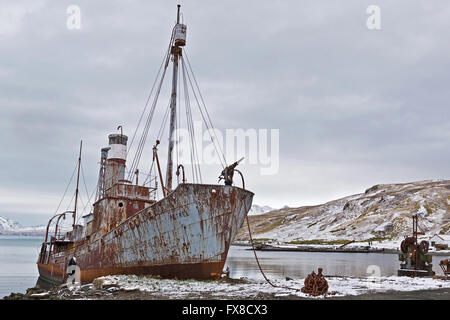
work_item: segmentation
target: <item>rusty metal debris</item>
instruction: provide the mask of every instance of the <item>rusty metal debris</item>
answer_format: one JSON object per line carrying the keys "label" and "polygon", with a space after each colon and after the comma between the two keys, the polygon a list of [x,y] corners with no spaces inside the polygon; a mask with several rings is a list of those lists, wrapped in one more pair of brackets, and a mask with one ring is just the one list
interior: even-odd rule
{"label": "rusty metal debris", "polygon": [[326,294],[328,291],[328,283],[322,273],[322,268],[318,268],[318,272],[317,274],[313,271],[312,273],[308,275],[304,282],[304,286],[301,290],[302,292],[313,296],[317,296]]}
{"label": "rusty metal debris", "polygon": [[399,256],[399,260],[401,261],[400,268],[398,271],[399,276],[428,277],[436,275],[432,269],[432,256],[428,254],[429,242],[424,240],[418,243],[417,236],[425,233],[418,231],[418,216],[413,214],[413,236],[407,237],[401,243],[400,247],[402,252]]}
{"label": "rusty metal debris", "polygon": [[432,278],[436,279],[445,280],[450,280],[450,260],[446,259],[440,261],[439,265],[444,275],[445,276],[435,276]]}
{"label": "rusty metal debris", "polygon": [[449,276],[450,274],[450,261],[447,259],[443,260],[441,260],[439,265],[440,265],[441,268],[444,274],[444,275]]}

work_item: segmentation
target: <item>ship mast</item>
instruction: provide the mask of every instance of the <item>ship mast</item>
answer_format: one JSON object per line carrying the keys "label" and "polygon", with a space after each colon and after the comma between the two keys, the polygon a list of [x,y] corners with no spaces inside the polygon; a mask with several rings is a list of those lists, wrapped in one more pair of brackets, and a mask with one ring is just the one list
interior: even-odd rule
{"label": "ship mast", "polygon": [[168,158],[167,162],[166,183],[165,187],[169,192],[172,188],[172,184],[173,162],[172,156],[174,145],[174,136],[173,138],[176,122],[176,112],[177,90],[178,66],[182,51],[181,47],[185,45],[186,26],[180,23],[180,5],[177,5],[177,22],[174,30],[175,34],[174,39],[174,44],[171,48],[171,54],[173,58],[173,67],[172,90],[170,108],[170,130],[169,137]]}
{"label": "ship mast", "polygon": [[80,142],[80,148],[78,162],[78,163],[77,182],[75,196],[75,202],[73,214],[73,226],[72,224],[73,230],[75,230],[76,219],[77,207],[77,203],[79,191],[79,183],[80,171],[81,161],[82,143],[82,139]]}

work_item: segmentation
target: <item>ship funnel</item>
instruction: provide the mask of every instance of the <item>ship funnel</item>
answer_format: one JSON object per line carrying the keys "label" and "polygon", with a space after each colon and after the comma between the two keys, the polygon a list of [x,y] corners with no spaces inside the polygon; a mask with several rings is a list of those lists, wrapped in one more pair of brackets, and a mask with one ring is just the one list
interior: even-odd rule
{"label": "ship funnel", "polygon": [[105,176],[105,191],[115,185],[119,180],[123,180],[125,175],[125,171],[127,150],[127,142],[128,138],[126,135],[114,133],[108,136],[109,142],[109,149],[107,153],[107,162]]}
{"label": "ship funnel", "polygon": [[109,140],[109,145],[110,149],[108,153],[108,160],[112,159],[117,160],[126,160],[127,146],[127,141],[128,137],[126,135],[120,134],[111,134],[108,136]]}

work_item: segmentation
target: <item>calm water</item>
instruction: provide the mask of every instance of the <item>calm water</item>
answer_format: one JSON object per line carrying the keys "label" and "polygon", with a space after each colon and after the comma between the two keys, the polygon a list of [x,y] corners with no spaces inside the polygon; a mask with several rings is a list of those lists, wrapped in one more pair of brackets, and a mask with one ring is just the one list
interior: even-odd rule
{"label": "calm water", "polygon": [[36,263],[40,245],[42,242],[42,237],[28,237],[6,236],[0,236],[0,298],[13,292],[19,292],[24,293],[26,289],[35,286],[38,274]]}
{"label": "calm water", "polygon": [[[395,275],[399,266],[398,256],[393,254],[341,253],[282,252],[266,252],[258,251],[257,254],[264,271],[269,278],[283,278],[287,276],[294,278],[304,278],[313,270],[317,271],[317,267],[322,267],[325,275],[352,276],[366,277],[373,274],[368,272],[368,267],[372,265],[379,266],[381,275],[384,276]],[[36,262],[42,238],[24,237],[0,236],[0,298],[13,292],[25,292],[27,288],[33,287],[36,283],[38,276]],[[226,264],[230,269],[230,277],[235,278],[246,277],[250,279],[263,279],[256,264],[252,251],[246,249],[249,247],[231,246]],[[440,260],[448,257],[433,256],[433,268],[437,274],[441,274],[438,264]]]}
{"label": "calm water", "polygon": [[[316,252],[284,252],[256,251],[257,255],[264,273],[270,278],[283,278],[287,277],[296,278],[304,278],[313,271],[317,272],[317,267],[322,267],[324,275],[335,276],[341,276],[362,277],[373,276],[373,266],[379,266],[380,276],[387,276],[396,275],[400,264],[397,254],[361,253],[338,253]],[[236,246],[231,246],[225,268],[229,265],[230,271],[230,277],[235,278],[246,277],[252,279],[263,280],[252,251],[248,247]],[[440,276],[442,272],[439,266],[439,261],[450,257],[437,256],[433,256],[433,270]]]}

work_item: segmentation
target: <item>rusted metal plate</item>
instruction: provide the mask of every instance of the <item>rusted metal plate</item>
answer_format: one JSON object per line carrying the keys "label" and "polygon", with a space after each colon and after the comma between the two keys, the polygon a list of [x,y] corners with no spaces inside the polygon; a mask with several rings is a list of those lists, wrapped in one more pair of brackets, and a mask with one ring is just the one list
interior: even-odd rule
{"label": "rusted metal plate", "polygon": [[[74,255],[81,270],[82,282],[88,282],[101,275],[114,274],[154,274],[172,278],[215,278],[220,275],[228,253],[229,246],[243,223],[252,203],[253,193],[237,187],[219,185],[181,184],[168,196],[131,216],[119,221],[118,215],[111,214],[111,219],[106,223],[95,226],[96,231],[87,242],[79,246],[75,244],[73,249],[64,253],[66,262]],[[119,212],[127,210],[128,206],[124,206],[119,209],[103,208],[107,212]],[[67,266],[61,260],[57,264],[62,270],[66,270]],[[110,200],[110,207],[118,203]],[[54,263],[55,255],[48,262]]]}

